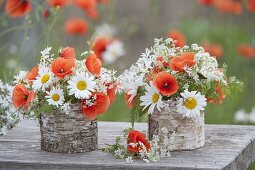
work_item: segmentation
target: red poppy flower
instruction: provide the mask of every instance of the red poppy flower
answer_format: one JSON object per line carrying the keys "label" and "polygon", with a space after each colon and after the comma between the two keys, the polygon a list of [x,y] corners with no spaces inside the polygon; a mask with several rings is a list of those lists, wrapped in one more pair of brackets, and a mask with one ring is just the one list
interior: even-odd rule
{"label": "red poppy flower", "polygon": [[135,96],[130,102],[131,95],[127,93],[125,95],[125,103],[127,104],[128,108],[132,109],[133,107],[133,105],[137,98],[137,96]]}
{"label": "red poppy flower", "polygon": [[88,25],[86,21],[82,19],[76,18],[72,18],[74,19],[70,19],[66,22],[65,26],[65,29],[66,33],[67,33],[71,35],[83,35],[87,33],[88,29]]}
{"label": "red poppy flower", "polygon": [[252,58],[254,58],[255,56],[255,48],[254,48],[249,44],[243,44],[239,45],[237,50],[239,54],[240,55],[249,59]]}
{"label": "red poppy flower", "polygon": [[236,1],[230,0],[215,0],[215,4],[214,2],[216,8],[221,12],[224,12],[234,14],[238,14],[242,13],[242,7],[241,3]]}
{"label": "red poppy flower", "polygon": [[37,65],[36,67],[35,67],[29,72],[27,72],[26,77],[27,80],[30,85],[31,85],[33,80],[35,80],[38,75],[39,75],[38,72],[39,70]]}
{"label": "red poppy flower", "polygon": [[87,10],[92,8],[95,9],[97,4],[96,0],[75,0],[73,1],[76,6],[84,10]]}
{"label": "red poppy flower", "polygon": [[177,71],[183,72],[184,71],[184,67],[186,66],[191,67],[195,65],[197,63],[194,61],[195,55],[193,52],[186,52],[179,56],[173,57],[170,61],[170,66],[172,70]]}
{"label": "red poppy flower", "polygon": [[93,44],[92,49],[95,53],[98,58],[102,61],[103,57],[102,56],[103,52],[105,51],[107,46],[107,45],[112,41],[106,38],[102,37],[97,39],[96,40]]}
{"label": "red poppy flower", "polygon": [[29,0],[7,0],[5,8],[5,10],[7,14],[8,15],[12,17],[20,17],[29,12],[30,12],[31,9],[31,5]]}
{"label": "red poppy flower", "polygon": [[60,52],[59,57],[61,57],[65,59],[75,59],[75,49],[72,47],[66,47]]}
{"label": "red poppy flower", "polygon": [[34,100],[35,96],[35,93],[32,91],[29,92],[25,86],[24,84],[18,84],[14,87],[13,94],[13,99],[12,97],[14,107],[17,108],[17,109],[22,107],[23,105],[26,111],[27,109],[28,111],[28,107],[32,100]]}
{"label": "red poppy flower", "polygon": [[207,42],[204,42],[202,45],[206,52],[207,52],[212,56],[217,57],[215,58],[219,58],[223,56],[223,48],[218,44],[211,44]]}
{"label": "red poppy flower", "polygon": [[57,58],[52,62],[51,66],[51,70],[55,75],[56,76],[61,79],[65,79],[63,78],[68,75],[72,75],[73,74],[73,70],[72,69],[74,66],[75,65],[74,60],[70,59],[66,59],[59,57]]}
{"label": "red poppy flower", "polygon": [[255,0],[250,0],[248,3],[248,11],[251,12],[255,12]]}
{"label": "red poppy flower", "polygon": [[69,0],[48,0],[48,4],[53,7],[62,7],[69,3]]}
{"label": "red poppy flower", "polygon": [[214,0],[199,0],[199,3],[204,4],[202,5],[212,6],[214,2]]}
{"label": "red poppy flower", "polygon": [[186,40],[185,36],[179,31],[177,30],[173,30],[169,32],[167,36],[169,38],[173,38],[171,39],[176,40],[176,44],[174,45],[177,47],[181,47],[181,48],[186,44]]}
{"label": "red poppy flower", "polygon": [[99,17],[99,13],[96,8],[91,8],[87,10],[86,9],[86,14],[92,19],[97,19]]}
{"label": "red poppy flower", "polygon": [[153,80],[153,84],[157,89],[163,96],[169,96],[175,94],[177,92],[179,87],[177,82],[174,76],[173,76],[169,73],[164,71],[157,74],[156,74]]}
{"label": "red poppy flower", "polygon": [[92,96],[95,96],[95,100],[93,105],[91,106],[87,106],[86,101],[86,99],[83,99],[81,103],[81,109],[84,114],[88,119],[92,120],[96,119],[97,115],[100,114],[101,114],[107,111],[110,105],[110,100],[108,96],[106,94],[102,93],[93,93]]}
{"label": "red poppy flower", "polygon": [[109,98],[111,103],[115,101],[116,95],[117,84],[115,83],[113,84],[109,84],[108,86],[113,86],[110,88],[108,87],[107,90],[107,94]]}
{"label": "red poppy flower", "polygon": [[102,63],[101,64],[100,58],[99,60],[95,54],[90,54],[87,59],[86,58],[85,64],[89,72],[94,74],[98,76],[100,75]]}
{"label": "red poppy flower", "polygon": [[[150,149],[150,145],[147,139],[146,140],[146,135],[143,133],[139,131],[135,130],[131,130],[128,135],[128,142],[127,140],[128,145],[127,147],[128,151],[132,152],[133,153],[139,153],[139,150],[143,149],[142,148],[141,143],[145,146],[147,151],[151,150]],[[134,148],[132,145],[132,144],[137,144]]]}

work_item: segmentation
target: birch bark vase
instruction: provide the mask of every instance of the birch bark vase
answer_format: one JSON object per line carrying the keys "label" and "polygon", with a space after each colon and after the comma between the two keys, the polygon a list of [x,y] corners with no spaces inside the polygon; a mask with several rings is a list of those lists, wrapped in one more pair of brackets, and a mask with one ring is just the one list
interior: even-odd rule
{"label": "birch bark vase", "polygon": [[98,135],[97,120],[90,121],[85,117],[80,109],[80,104],[76,105],[72,105],[71,110],[68,114],[60,112],[56,113],[41,113],[41,116],[39,120],[40,125],[41,139],[41,149],[45,151],[51,152],[62,153],[74,153],[87,152],[95,150],[98,148]]}
{"label": "birch bark vase", "polygon": [[169,140],[169,145],[171,149],[176,151],[181,150],[191,150],[203,147],[205,142],[204,137],[204,114],[202,111],[199,116],[191,118],[184,117],[180,114],[177,111],[177,106],[176,108],[177,102],[175,101],[168,101],[168,108],[164,108],[160,113],[155,107],[155,109],[153,113],[149,115],[149,138],[152,139],[153,135],[158,135],[161,143],[162,142],[163,142],[164,135],[161,129],[164,127],[167,128],[168,132],[167,136],[171,139],[172,136],[173,140]]}

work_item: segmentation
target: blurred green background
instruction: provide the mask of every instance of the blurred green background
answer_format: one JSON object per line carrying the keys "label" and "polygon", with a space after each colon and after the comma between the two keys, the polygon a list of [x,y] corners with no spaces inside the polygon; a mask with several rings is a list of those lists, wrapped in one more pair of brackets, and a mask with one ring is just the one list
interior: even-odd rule
{"label": "blurred green background", "polygon": [[[20,69],[30,70],[37,63],[40,56],[40,51],[48,46],[52,46],[56,53],[59,47],[72,46],[76,48],[77,57],[82,52],[88,48],[87,42],[93,34],[95,27],[103,23],[108,23],[117,28],[118,32],[117,36],[125,43],[126,55],[111,65],[104,65],[108,68],[113,68],[117,70],[119,74],[129,67],[136,61],[145,48],[153,45],[153,38],[166,37],[169,30],[176,29],[182,32],[186,37],[188,44],[195,43],[200,44],[205,41],[218,44],[223,47],[224,53],[218,60],[220,64],[226,63],[228,66],[228,75],[236,75],[238,79],[244,82],[244,88],[243,92],[235,96],[226,98],[223,104],[217,105],[213,104],[209,104],[206,110],[206,123],[221,124],[236,124],[234,116],[238,110],[243,109],[247,112],[251,112],[255,104],[255,58],[246,58],[239,55],[237,49],[240,44],[245,43],[255,46],[255,13],[248,12],[244,9],[242,13],[237,15],[222,13],[213,8],[201,4],[196,0],[183,1],[175,0],[110,0],[108,4],[99,6],[100,16],[97,20],[93,20],[84,15],[84,12],[77,9],[71,5],[58,9],[52,9],[51,15],[47,18],[42,17],[42,11],[48,7],[46,1],[32,0],[33,8],[29,15],[16,19],[11,18],[6,15],[4,11],[4,2],[0,2],[0,78],[7,82],[11,82],[13,75],[17,74]],[[108,121],[130,121],[130,117],[129,110],[125,104],[124,95],[118,95],[114,103],[110,108],[108,112],[99,116],[99,120]],[[64,24],[67,19],[78,16],[86,19],[89,25],[89,32],[83,36],[71,36],[65,33],[64,28]],[[146,116],[140,121],[146,121]],[[244,121],[242,124],[250,123]]]}

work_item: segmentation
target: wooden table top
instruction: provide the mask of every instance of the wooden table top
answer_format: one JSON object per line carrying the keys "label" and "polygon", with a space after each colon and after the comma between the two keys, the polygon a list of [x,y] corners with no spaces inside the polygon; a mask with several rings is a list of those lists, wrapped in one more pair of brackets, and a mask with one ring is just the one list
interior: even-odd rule
{"label": "wooden table top", "polygon": [[[182,170],[187,169],[191,170],[204,169],[208,170],[225,169],[227,170],[234,169],[240,170],[245,169],[255,160],[255,126],[225,125],[205,125],[205,131],[206,143],[203,148],[191,151],[172,152],[172,156],[168,158],[164,158],[160,161],[156,163],[146,163],[140,160],[136,160],[131,164],[126,163],[125,160],[115,159],[113,155],[101,152],[102,151],[95,151],[86,153],[70,154],[49,153],[41,150],[39,141],[40,139],[39,127],[36,121],[32,120],[24,120],[19,124],[5,136],[0,137],[0,169],[52,169],[57,169],[61,170],[70,169],[102,169],[106,170],[119,169],[173,169]],[[105,143],[111,144],[114,142],[115,136],[120,134],[123,128],[130,127],[130,123],[124,122],[99,122],[99,148],[105,147]],[[141,130],[147,130],[147,123],[136,123],[136,129]]]}

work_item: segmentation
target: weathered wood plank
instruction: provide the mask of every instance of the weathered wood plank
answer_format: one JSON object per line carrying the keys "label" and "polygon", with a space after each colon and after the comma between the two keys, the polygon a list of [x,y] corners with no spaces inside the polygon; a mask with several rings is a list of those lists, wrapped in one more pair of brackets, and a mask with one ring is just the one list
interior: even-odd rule
{"label": "weathered wood plank", "polygon": [[[201,169],[212,170],[221,169],[230,170],[235,169],[239,170],[246,169],[250,163],[255,160],[255,126],[221,125],[205,125],[205,138],[208,141],[203,148],[191,151],[172,152],[172,157],[162,159],[160,162],[147,164],[136,159],[132,164],[128,164],[124,161],[115,159],[112,155],[96,151],[87,153],[71,154],[67,154],[49,153],[41,150],[39,143],[40,136],[38,122],[25,120],[18,125],[15,129],[11,131],[5,136],[0,137],[0,169],[68,169],[151,169],[175,169],[179,170],[188,169],[194,170]],[[99,148],[105,147],[105,143],[112,143],[116,135],[119,135],[122,129],[131,125],[129,123],[113,122],[99,122]],[[144,123],[137,123],[136,128],[140,130],[147,130],[147,125]]]}

